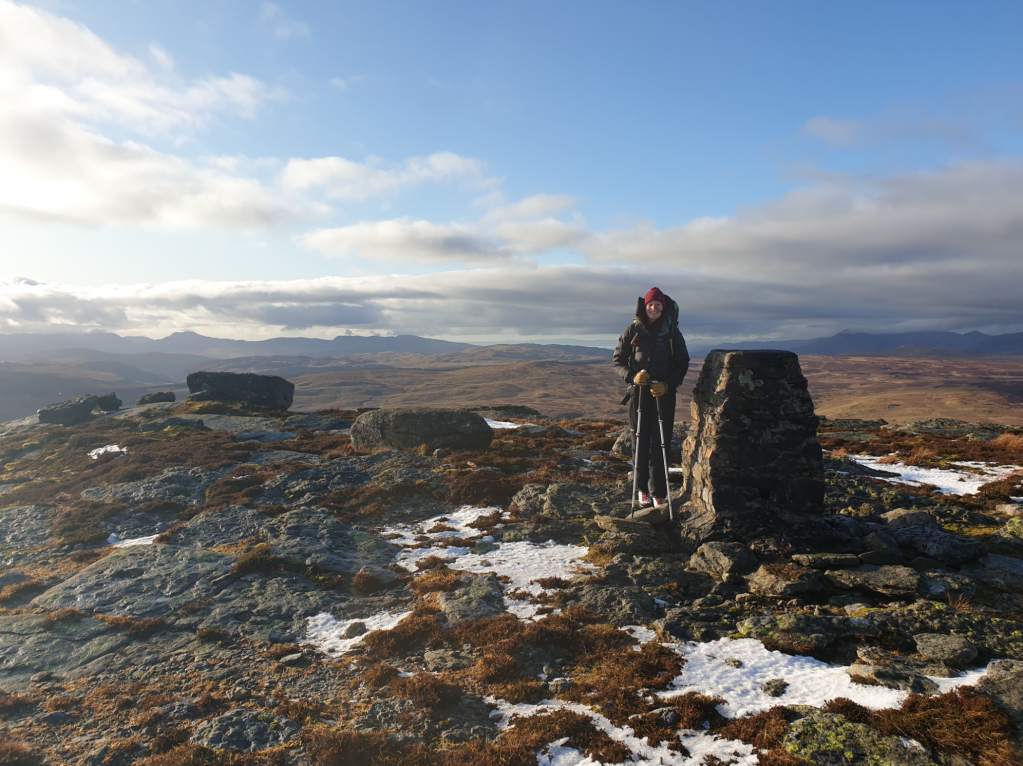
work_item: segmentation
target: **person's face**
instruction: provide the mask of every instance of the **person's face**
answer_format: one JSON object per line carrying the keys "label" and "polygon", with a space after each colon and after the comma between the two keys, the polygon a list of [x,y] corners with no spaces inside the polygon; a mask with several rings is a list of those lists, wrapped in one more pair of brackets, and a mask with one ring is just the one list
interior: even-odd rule
{"label": "person's face", "polygon": [[663,308],[660,302],[656,301],[652,301],[646,304],[646,313],[649,320],[656,321],[661,315],[663,311]]}

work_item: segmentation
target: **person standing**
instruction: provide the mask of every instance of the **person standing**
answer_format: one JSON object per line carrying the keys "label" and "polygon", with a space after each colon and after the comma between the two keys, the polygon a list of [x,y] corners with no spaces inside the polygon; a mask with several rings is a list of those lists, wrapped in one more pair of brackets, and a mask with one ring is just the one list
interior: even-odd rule
{"label": "person standing", "polygon": [[[654,286],[645,296],[638,299],[635,317],[619,338],[613,358],[616,373],[631,386],[628,400],[630,425],[635,435],[633,461],[640,506],[663,506],[667,494],[668,480],[659,431],[658,414],[663,423],[665,444],[670,444],[673,427],[677,390],[688,370],[690,360],[685,341],[678,327],[678,305]],[[642,422],[636,423],[641,410]]]}

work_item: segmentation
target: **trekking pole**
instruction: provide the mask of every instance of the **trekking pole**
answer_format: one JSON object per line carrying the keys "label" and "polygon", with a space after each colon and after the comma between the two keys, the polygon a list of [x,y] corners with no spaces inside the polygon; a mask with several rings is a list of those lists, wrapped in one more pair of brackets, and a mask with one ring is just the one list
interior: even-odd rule
{"label": "trekking pole", "polygon": [[634,517],[637,491],[638,469],[638,458],[639,434],[641,430],[641,424],[642,386],[636,386],[637,404],[637,409],[636,426],[634,430],[633,451],[633,483],[631,503],[631,516]]}
{"label": "trekking pole", "polygon": [[655,397],[661,441],[664,464],[666,495],[669,511],[669,519],[673,521],[673,511],[671,503],[669,473],[669,464],[668,455],[663,426],[663,420],[659,397]]}

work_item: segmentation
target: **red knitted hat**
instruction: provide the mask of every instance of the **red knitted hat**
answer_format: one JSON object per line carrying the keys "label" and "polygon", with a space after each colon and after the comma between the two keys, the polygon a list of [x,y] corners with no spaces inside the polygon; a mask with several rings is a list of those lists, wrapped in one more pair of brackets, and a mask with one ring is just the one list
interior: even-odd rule
{"label": "red knitted hat", "polygon": [[644,305],[648,304],[654,301],[658,302],[662,305],[662,309],[666,307],[667,301],[661,290],[657,287],[653,287],[644,297]]}

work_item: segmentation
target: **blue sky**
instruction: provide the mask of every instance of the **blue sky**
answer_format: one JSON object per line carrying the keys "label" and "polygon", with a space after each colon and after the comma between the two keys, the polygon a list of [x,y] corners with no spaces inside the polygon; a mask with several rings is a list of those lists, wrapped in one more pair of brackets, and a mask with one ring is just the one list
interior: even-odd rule
{"label": "blue sky", "polygon": [[698,338],[804,337],[846,329],[1021,330],[1023,199],[1023,6],[1018,3],[605,3],[42,2],[31,5],[0,0],[0,122],[0,332],[78,328],[161,335],[181,328],[237,337],[403,332],[475,340],[577,337],[606,342],[626,322],[637,295],[655,282],[679,300],[690,334]]}

